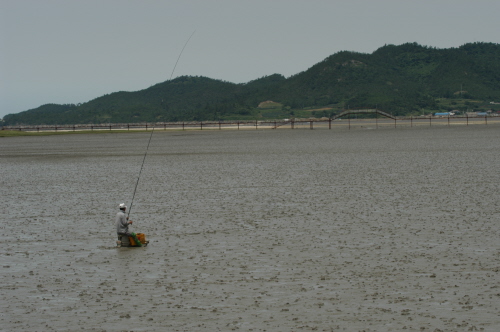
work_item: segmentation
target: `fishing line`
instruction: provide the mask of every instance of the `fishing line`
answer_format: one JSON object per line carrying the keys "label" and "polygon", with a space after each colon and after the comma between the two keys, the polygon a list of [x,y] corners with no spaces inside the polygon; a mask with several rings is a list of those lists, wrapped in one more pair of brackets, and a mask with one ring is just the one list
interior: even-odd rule
{"label": "fishing line", "polygon": [[175,64],[171,74],[170,79],[171,80],[177,65],[182,54],[189,41],[196,31],[196,29],[190,36],[183,47],[181,51]]}
{"label": "fishing line", "polygon": [[[127,217],[127,220],[130,215],[132,209],[133,203],[137,189],[142,171],[144,166],[147,154],[152,138],[155,127],[153,124],[153,127],[144,156],[140,171],[138,177],[135,187],[132,200],[130,206]],[[176,67],[184,50],[187,45],[189,41],[196,31],[196,29],[190,36],[184,45],[178,57],[171,74],[170,79],[170,81],[174,73]]]}

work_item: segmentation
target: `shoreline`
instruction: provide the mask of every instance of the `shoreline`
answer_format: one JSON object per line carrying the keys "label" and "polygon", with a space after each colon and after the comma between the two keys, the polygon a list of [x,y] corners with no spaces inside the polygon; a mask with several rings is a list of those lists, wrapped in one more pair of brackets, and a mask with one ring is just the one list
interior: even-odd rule
{"label": "shoreline", "polygon": [[349,119],[330,121],[322,121],[304,120],[284,123],[272,122],[264,122],[253,124],[248,123],[235,125],[234,123],[209,123],[185,124],[149,126],[138,126],[126,129],[123,129],[123,125],[116,125],[117,129],[109,128],[99,128],[89,130],[86,125],[84,130],[74,126],[62,126],[59,128],[70,128],[68,129],[43,129],[53,127],[34,127],[28,126],[18,129],[4,129],[0,130],[0,137],[37,136],[78,134],[94,134],[111,133],[115,134],[124,133],[135,133],[156,131],[171,132],[177,131],[181,132],[188,131],[232,131],[267,130],[271,129],[282,130],[299,130],[303,129],[318,130],[350,130],[387,128],[402,129],[428,127],[483,126],[500,125],[500,117],[492,117],[488,118],[470,118],[466,119],[458,118],[437,118],[433,119],[425,118],[406,119],[402,120],[378,119]]}

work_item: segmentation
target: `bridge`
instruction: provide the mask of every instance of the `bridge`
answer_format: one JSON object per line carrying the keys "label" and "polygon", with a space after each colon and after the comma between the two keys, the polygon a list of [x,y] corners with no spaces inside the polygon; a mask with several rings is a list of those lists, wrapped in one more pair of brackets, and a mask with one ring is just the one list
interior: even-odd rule
{"label": "bridge", "polygon": [[344,116],[354,114],[370,114],[368,113],[380,115],[395,120],[397,119],[392,115],[388,113],[381,111],[377,109],[354,109],[352,110],[346,110],[332,117],[331,120],[335,120]]}
{"label": "bridge", "polygon": [[[342,117],[353,114],[374,114],[383,116],[391,119],[396,120],[396,117],[388,113],[381,111],[377,109],[348,109],[350,110],[345,110],[342,112],[328,119],[327,121],[329,121],[331,127],[331,121],[342,118]],[[273,128],[274,129],[290,123],[292,123],[292,130],[293,128],[293,122],[295,121],[280,121],[282,122],[276,124]],[[311,127],[312,129],[312,124]]]}

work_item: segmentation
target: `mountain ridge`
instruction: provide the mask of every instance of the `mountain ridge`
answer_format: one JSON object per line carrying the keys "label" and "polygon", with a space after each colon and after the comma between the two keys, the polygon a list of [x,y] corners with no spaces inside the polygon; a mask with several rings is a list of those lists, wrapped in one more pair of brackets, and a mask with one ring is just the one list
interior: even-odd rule
{"label": "mountain ridge", "polygon": [[[297,116],[312,108],[331,108],[330,114],[324,111],[323,116],[330,116],[344,108],[376,107],[396,115],[417,114],[424,111],[445,110],[455,103],[455,107],[469,103],[500,100],[500,45],[492,43],[468,43],[457,48],[439,49],[420,45],[415,42],[399,45],[384,45],[370,54],[348,51],[342,51],[331,55],[307,69],[287,78],[279,74],[268,75],[248,82],[238,84],[201,76],[183,76],[156,84],[142,90],[131,92],[120,91],[101,96],[79,105],[68,105],[46,104],[34,109],[4,116],[4,125],[31,124],[118,123],[192,121],[210,120],[276,118]],[[263,110],[257,106],[263,101],[271,101],[282,105],[281,109]]]}

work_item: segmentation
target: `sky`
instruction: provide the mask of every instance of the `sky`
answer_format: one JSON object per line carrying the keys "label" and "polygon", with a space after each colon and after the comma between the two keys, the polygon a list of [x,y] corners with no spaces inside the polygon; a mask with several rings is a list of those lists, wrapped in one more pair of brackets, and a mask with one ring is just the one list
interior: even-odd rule
{"label": "sky", "polygon": [[138,91],[179,76],[203,76],[235,83],[243,83],[276,73],[289,77],[307,69],[331,55],[344,50],[370,54],[386,44],[398,45],[409,42],[440,48],[458,47],[469,42],[487,42],[500,43],[500,0],[201,0],[0,0],[0,118],[8,114],[29,110],[48,103],[65,104],[83,103],[109,93],[120,91]]}

